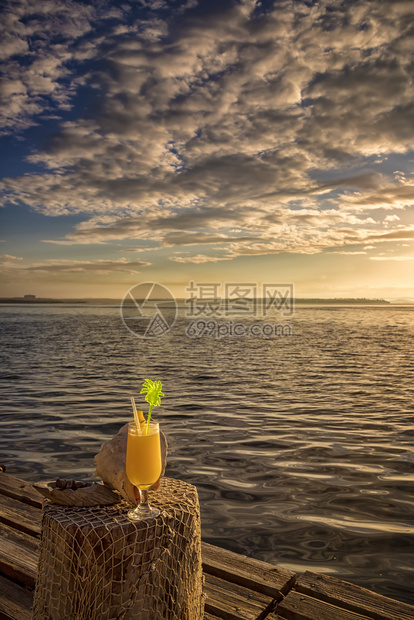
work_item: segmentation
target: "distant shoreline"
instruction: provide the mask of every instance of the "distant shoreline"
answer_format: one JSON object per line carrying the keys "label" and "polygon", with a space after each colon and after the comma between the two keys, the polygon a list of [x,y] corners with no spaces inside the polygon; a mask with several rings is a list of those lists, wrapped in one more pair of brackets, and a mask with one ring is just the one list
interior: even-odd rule
{"label": "distant shoreline", "polygon": [[[390,301],[383,299],[349,298],[297,298],[292,301],[292,305],[385,305],[392,305],[397,304],[408,305],[413,304],[413,302],[402,300]],[[18,298],[0,298],[0,304],[40,305],[48,304],[93,305],[106,305],[115,304],[120,305],[122,300],[118,299],[99,298],[81,299],[65,299],[43,298],[30,299]],[[186,299],[176,299],[178,306],[185,305]],[[151,300],[152,303],[157,300]],[[162,302],[166,300],[158,300]]]}

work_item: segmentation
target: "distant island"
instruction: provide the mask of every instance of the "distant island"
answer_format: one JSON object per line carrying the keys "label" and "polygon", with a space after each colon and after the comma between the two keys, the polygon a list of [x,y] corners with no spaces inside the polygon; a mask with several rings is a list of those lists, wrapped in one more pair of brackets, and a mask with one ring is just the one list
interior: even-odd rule
{"label": "distant island", "polygon": [[328,298],[330,299],[322,298],[296,298],[294,301],[295,304],[313,304],[311,305],[319,304],[347,304],[380,305],[388,305],[392,303],[388,300],[382,299],[360,298]]}
{"label": "distant island", "polygon": [[[38,298],[33,295],[26,295],[22,297],[0,298],[0,303],[13,304],[58,304],[63,303],[70,304],[74,304],[99,303],[105,303],[105,300],[90,299],[92,300],[82,299],[66,299],[44,298]],[[118,301],[119,300],[111,300],[111,304]],[[106,300],[108,303],[110,300]]]}

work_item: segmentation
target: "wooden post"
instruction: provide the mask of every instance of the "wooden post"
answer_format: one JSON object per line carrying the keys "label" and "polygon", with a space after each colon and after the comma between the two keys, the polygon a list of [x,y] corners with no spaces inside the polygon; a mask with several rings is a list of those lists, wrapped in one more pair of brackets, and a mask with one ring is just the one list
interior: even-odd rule
{"label": "wooden post", "polygon": [[163,478],[159,490],[150,494],[150,503],[161,510],[160,517],[146,521],[132,522],[125,516],[129,505],[124,501],[113,506],[71,507],[49,504],[44,507],[38,581],[36,590],[33,619],[38,620],[108,620],[116,618],[140,620],[202,620],[204,613],[202,581],[200,514],[196,487],[178,480]]}

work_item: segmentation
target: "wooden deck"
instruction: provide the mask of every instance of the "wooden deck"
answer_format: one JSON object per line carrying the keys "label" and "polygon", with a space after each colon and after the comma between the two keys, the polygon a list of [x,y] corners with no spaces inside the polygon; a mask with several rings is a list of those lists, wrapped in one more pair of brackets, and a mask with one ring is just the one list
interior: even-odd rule
{"label": "wooden deck", "polygon": [[[414,607],[373,593],[365,589],[337,579],[307,571],[299,577],[289,570],[233,553],[203,542],[202,553],[206,599],[205,620],[314,620],[414,620]],[[0,473],[0,619],[30,620],[33,593],[36,581],[41,527],[41,498],[31,485],[7,473]]]}

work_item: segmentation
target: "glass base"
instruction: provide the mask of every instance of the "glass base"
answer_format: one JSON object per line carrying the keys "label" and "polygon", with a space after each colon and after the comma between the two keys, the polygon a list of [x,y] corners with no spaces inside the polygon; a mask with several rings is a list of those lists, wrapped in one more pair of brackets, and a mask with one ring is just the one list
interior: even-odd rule
{"label": "glass base", "polygon": [[130,520],[134,521],[138,521],[144,519],[154,518],[158,516],[161,512],[156,508],[146,507],[142,507],[138,506],[138,507],[127,512],[127,516]]}

